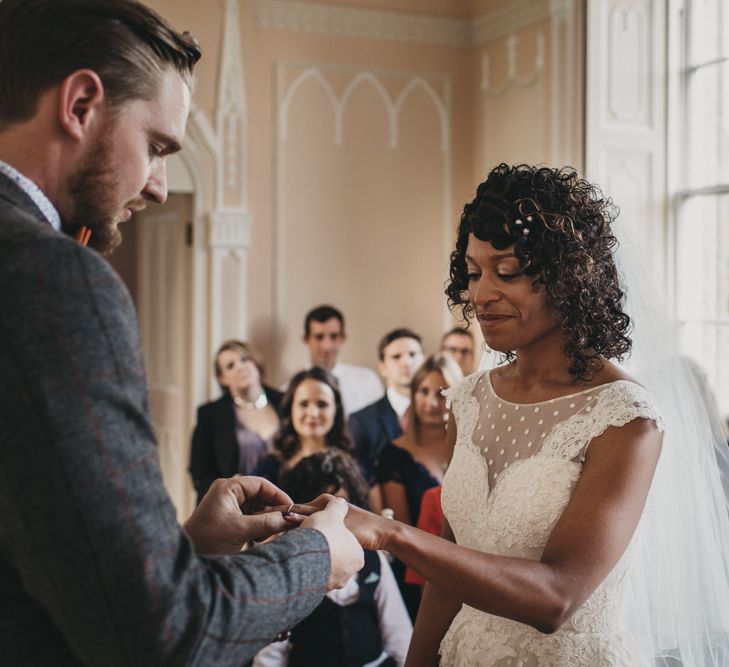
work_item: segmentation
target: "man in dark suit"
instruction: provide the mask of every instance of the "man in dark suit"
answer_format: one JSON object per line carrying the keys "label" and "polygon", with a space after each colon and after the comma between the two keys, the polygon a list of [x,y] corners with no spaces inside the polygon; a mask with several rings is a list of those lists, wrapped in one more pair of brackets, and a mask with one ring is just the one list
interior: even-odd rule
{"label": "man in dark suit", "polygon": [[402,434],[402,423],[410,404],[410,385],[415,372],[423,361],[423,350],[420,336],[408,328],[398,328],[387,333],[381,340],[378,346],[379,363],[377,369],[385,381],[387,387],[385,396],[350,416],[349,423],[350,431],[354,442],[358,460],[370,484],[375,483],[375,474],[376,462],[383,447]]}
{"label": "man in dark suit", "polygon": [[[287,495],[261,479],[244,477],[217,481],[182,529],[162,482],[133,304],[117,275],[97,252],[75,241],[73,235],[106,253],[120,241],[117,226],[148,202],[166,200],[165,157],[182,145],[190,99],[190,77],[200,51],[191,37],[175,32],[157,15],[132,0],[2,0],[0,8],[0,422],[0,662],[9,665],[239,665],[315,608],[328,588],[340,586],[363,564],[362,551],[343,523],[347,505],[333,500],[322,514],[304,520],[281,512],[253,513],[290,502]],[[302,523],[272,543],[241,553],[242,544]]]}

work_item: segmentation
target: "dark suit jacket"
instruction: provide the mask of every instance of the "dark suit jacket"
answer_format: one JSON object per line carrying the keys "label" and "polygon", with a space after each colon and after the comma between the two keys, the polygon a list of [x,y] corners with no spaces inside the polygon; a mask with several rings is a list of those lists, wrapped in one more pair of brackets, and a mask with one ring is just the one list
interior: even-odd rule
{"label": "dark suit jacket", "polygon": [[199,557],[177,520],[175,510],[163,487],[133,304],[121,281],[103,258],[50,227],[28,197],[0,174],[0,505],[0,663],[20,666],[115,665],[227,665],[239,667],[263,645],[310,613],[323,598],[330,568],[326,539],[316,530],[298,529],[269,544],[234,556]]}
{"label": "dark suit jacket", "polygon": [[[221,477],[230,477],[238,473],[239,451],[235,428],[235,406],[229,395],[226,394],[219,399],[200,406],[197,412],[197,421],[192,437],[190,464],[189,470],[196,490],[198,504],[214,480]],[[264,391],[269,402],[277,414],[280,413],[282,393],[268,386],[264,386]]]}
{"label": "dark suit jacket", "polygon": [[356,456],[369,483],[375,484],[375,469],[377,460],[383,447],[402,434],[402,428],[398,417],[386,395],[374,403],[352,414],[349,419],[350,432],[355,445]]}

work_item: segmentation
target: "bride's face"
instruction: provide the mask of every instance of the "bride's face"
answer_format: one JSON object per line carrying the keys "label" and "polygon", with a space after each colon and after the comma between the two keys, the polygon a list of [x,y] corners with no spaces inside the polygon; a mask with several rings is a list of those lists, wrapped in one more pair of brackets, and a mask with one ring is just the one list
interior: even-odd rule
{"label": "bride's face", "polygon": [[482,241],[470,234],[466,255],[469,297],[473,305],[486,343],[490,348],[500,352],[514,351],[523,349],[550,336],[561,336],[559,313],[549,306],[544,290],[533,286],[535,277],[525,275],[511,247],[501,250],[495,248],[488,242]]}

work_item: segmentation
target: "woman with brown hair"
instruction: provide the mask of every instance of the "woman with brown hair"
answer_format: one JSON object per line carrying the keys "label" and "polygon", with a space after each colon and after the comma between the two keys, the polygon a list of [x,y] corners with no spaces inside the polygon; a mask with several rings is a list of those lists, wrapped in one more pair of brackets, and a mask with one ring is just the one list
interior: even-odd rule
{"label": "woman with brown hair", "polygon": [[190,465],[189,469],[197,495],[198,503],[215,479],[240,474],[250,474],[269,450],[268,443],[279,427],[279,413],[282,397],[280,392],[264,384],[262,380],[264,369],[261,356],[250,343],[237,340],[228,340],[222,344],[215,355],[214,372],[223,393],[221,398],[198,407],[197,421],[192,438]]}
{"label": "woman with brown hair", "polygon": [[347,430],[341,395],[336,379],[327,371],[314,365],[311,369],[298,372],[291,380],[281,405],[281,425],[273,440],[273,452],[262,460],[252,473],[280,485],[289,471],[302,459],[330,448],[337,448],[351,455],[353,450]]}
{"label": "woman with brown hair", "polygon": [[[415,373],[410,388],[411,401],[407,428],[403,435],[384,447],[377,462],[376,477],[383,506],[392,510],[395,519],[410,525],[417,525],[423,496],[427,490],[441,484],[450,456],[446,435],[448,411],[442,391],[460,380],[462,375],[456,363],[443,353],[429,356]],[[405,564],[396,560],[393,564],[393,571],[411,617],[415,618],[420,598],[420,586],[405,582]]]}
{"label": "woman with brown hair", "polygon": [[411,383],[410,395],[411,399],[406,432],[383,449],[378,461],[376,476],[384,507],[392,509],[395,519],[414,526],[417,522],[423,495],[427,489],[441,484],[450,456],[446,440],[446,428],[448,417],[447,402],[441,392],[460,380],[461,375],[455,363],[443,354],[430,355],[416,372]]}

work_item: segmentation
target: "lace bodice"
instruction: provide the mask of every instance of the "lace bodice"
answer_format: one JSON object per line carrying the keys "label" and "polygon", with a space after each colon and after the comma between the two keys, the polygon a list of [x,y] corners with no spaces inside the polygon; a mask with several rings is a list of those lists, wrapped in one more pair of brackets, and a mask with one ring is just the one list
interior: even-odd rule
{"label": "lace bodice", "polygon": [[[453,459],[443,482],[442,507],[459,544],[484,552],[537,559],[568,502],[581,473],[586,450],[592,440],[611,426],[619,427],[639,417],[653,419],[661,429],[663,424],[651,395],[641,386],[629,381],[618,381],[547,401],[531,404],[516,404],[503,400],[494,392],[488,371],[468,376],[461,384],[446,391],[459,429]],[[620,623],[622,595],[632,550],[630,545],[606,579],[565,625],[552,635],[545,635],[524,624],[490,615],[464,605],[454,620],[441,645],[441,664],[462,667],[491,665],[521,667],[541,665],[606,665],[626,667],[645,664],[636,642]]]}

